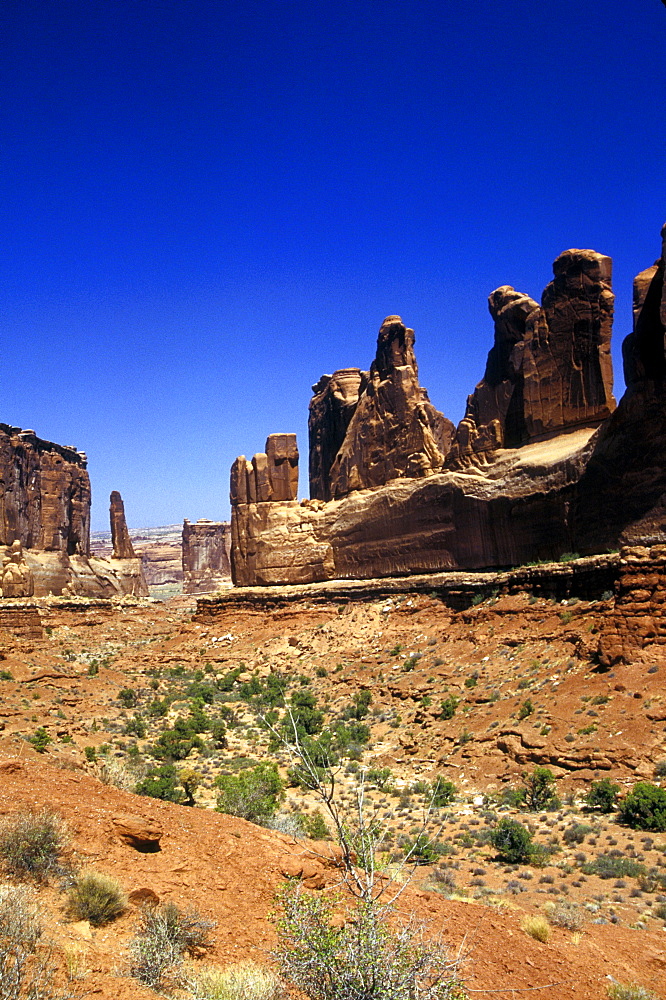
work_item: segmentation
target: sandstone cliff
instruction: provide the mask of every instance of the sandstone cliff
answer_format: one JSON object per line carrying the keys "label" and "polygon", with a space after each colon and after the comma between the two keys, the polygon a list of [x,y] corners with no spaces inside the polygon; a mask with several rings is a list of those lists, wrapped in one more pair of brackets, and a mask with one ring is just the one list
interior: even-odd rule
{"label": "sandstone cliff", "polygon": [[615,408],[610,347],[614,298],[611,287],[611,259],[590,250],[568,250],[553,262],[554,279],[544,290],[541,305],[508,285],[496,289],[489,297],[489,309],[495,323],[494,345],[489,353],[484,377],[468,400],[465,416],[459,425],[447,464],[453,467],[489,459],[497,449],[517,447],[576,428],[598,426]]}
{"label": "sandstone cliff", "polygon": [[310,412],[311,470],[316,500],[272,502],[270,492],[259,487],[258,465],[239,458],[232,474],[232,574],[239,585],[301,583],[337,578],[365,578],[448,569],[484,569],[558,558],[565,553],[595,554],[627,545],[666,545],[666,386],[664,258],[638,276],[635,285],[635,327],[624,345],[627,391],[616,409],[609,352],[613,302],[609,258],[589,250],[564,252],[554,263],[554,279],[543,293],[542,305],[504,285],[490,296],[496,336],[483,379],[472,395],[443,470],[440,466],[446,449],[418,383],[412,333],[394,316],[383,323],[375,361],[367,378],[357,370],[345,370],[318,382]]}
{"label": "sandstone cliff", "polygon": [[333,497],[342,497],[355,490],[381,486],[400,477],[421,478],[441,469],[453,436],[454,427],[429,401],[426,390],[419,385],[417,364],[414,352],[414,331],[406,327],[399,316],[388,316],[379,330],[376,355],[368,374],[352,368],[341,370],[330,376],[323,376],[313,389],[315,393],[310,405],[310,492],[312,498],[327,500]]}
{"label": "sandstone cliff", "polygon": [[187,519],[183,522],[182,541],[183,592],[187,594],[201,594],[212,593],[231,584],[230,552],[231,546],[231,525],[227,522],[217,522],[201,519],[192,525]]}
{"label": "sandstone cliff", "polygon": [[113,551],[113,557],[117,559],[126,558],[135,559],[136,555],[128,531],[125,516],[124,506],[121,495],[118,491],[113,491],[110,496],[110,516],[111,536]]}
{"label": "sandstone cliff", "polygon": [[90,515],[91,493],[85,453],[41,439],[33,431],[0,424],[0,546],[6,546],[2,576],[2,597],[37,596],[66,593],[87,596],[108,596],[147,593],[137,559],[121,558],[114,564],[90,557]]}

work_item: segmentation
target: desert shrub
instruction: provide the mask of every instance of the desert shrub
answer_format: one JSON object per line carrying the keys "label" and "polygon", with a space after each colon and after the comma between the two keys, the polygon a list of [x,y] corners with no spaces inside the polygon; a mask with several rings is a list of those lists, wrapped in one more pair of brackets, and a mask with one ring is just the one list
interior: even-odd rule
{"label": "desert shrub", "polygon": [[196,1000],[278,1000],[282,995],[280,980],[272,971],[261,967],[250,961],[244,961],[221,970],[207,970],[188,983],[189,988]]}
{"label": "desert shrub", "polygon": [[391,786],[392,782],[392,772],[388,766],[383,768],[370,768],[366,773],[366,780],[370,783],[376,785],[379,790],[384,791],[388,790]]}
{"label": "desert shrub", "polygon": [[137,692],[133,689],[128,687],[129,688],[123,688],[118,694],[117,698],[125,708],[132,708],[136,706],[138,702]]}
{"label": "desert shrub", "polygon": [[51,947],[44,940],[39,914],[23,889],[6,886],[0,889],[0,1000],[68,1000],[73,994],[59,989],[53,985],[54,966]]}
{"label": "desert shrub", "polygon": [[140,714],[135,713],[132,719],[129,719],[124,726],[124,735],[133,735],[140,739],[146,738],[147,730],[147,726]]}
{"label": "desert shrub", "polygon": [[48,744],[53,741],[43,726],[39,727],[32,736],[28,737],[28,741],[38,753],[43,753],[46,751]]}
{"label": "desert shrub", "polygon": [[355,694],[353,698],[353,704],[346,709],[344,713],[344,718],[353,718],[360,721],[368,714],[369,709],[372,699],[371,693],[367,688]]}
{"label": "desert shrub", "polygon": [[125,912],[127,905],[126,897],[117,881],[105,875],[93,872],[89,872],[78,876],[68,893],[68,913],[76,920],[88,920],[93,926],[98,927],[113,921]]}
{"label": "desert shrub", "polygon": [[5,818],[0,828],[0,864],[6,873],[17,878],[31,878],[42,882],[51,874],[61,871],[61,857],[67,842],[64,823],[59,815],[47,808],[40,811],[26,810],[15,813]]}
{"label": "desert shrub", "polygon": [[452,1000],[463,997],[456,965],[438,941],[427,941],[421,926],[414,921],[389,927],[380,907],[368,900],[351,905],[343,926],[339,926],[332,901],[301,892],[298,886],[288,885],[278,898],[281,910],[277,925],[279,943],[277,952],[284,977],[289,985],[295,987],[312,1000],[403,1000],[417,996],[422,1000]]}
{"label": "desert shrub", "polygon": [[648,830],[662,831],[666,830],[666,789],[661,788],[649,782],[638,782],[620,804],[618,818],[632,828]]}
{"label": "desert shrub", "polygon": [[521,922],[521,928],[532,938],[540,942],[545,943],[549,940],[550,934],[550,926],[548,922],[544,917],[537,915],[530,915],[524,917]]}
{"label": "desert shrub", "polygon": [[177,718],[173,727],[162,732],[150,751],[154,758],[168,762],[185,759],[195,747],[200,750],[204,747],[204,743],[195,731],[190,720]]}
{"label": "desert shrub", "polygon": [[573,932],[581,929],[584,923],[584,919],[583,912],[577,904],[569,900],[561,900],[556,903],[548,903],[545,908],[547,917],[550,923],[555,926],[564,928]]}
{"label": "desert shrub", "polygon": [[218,775],[215,782],[220,791],[217,801],[217,811],[239,817],[260,824],[267,821],[277,810],[279,804],[284,798],[284,786],[275,764],[262,763],[237,775]]}
{"label": "desert shrub", "polygon": [[458,700],[455,696],[451,695],[443,700],[441,704],[440,718],[444,720],[451,719],[454,715],[458,706]]}
{"label": "desert shrub", "polygon": [[532,842],[532,836],[527,828],[514,819],[502,818],[495,828],[490,831],[489,838],[491,844],[498,852],[501,859],[512,864],[517,864],[529,861],[534,853],[534,846]]}
{"label": "desert shrub", "polygon": [[210,734],[216,748],[221,749],[227,748],[228,744],[226,728],[226,725],[223,719],[216,719],[211,722],[210,729]]}
{"label": "desert shrub", "polygon": [[618,794],[620,790],[620,786],[614,783],[608,777],[592,782],[590,789],[584,800],[590,809],[598,809],[603,813],[609,813],[613,811],[615,807]]}
{"label": "desert shrub", "polygon": [[525,787],[524,803],[529,810],[536,811],[548,808],[557,808],[559,801],[555,793],[555,778],[550,769],[542,766],[536,766],[531,774],[524,774],[523,779]]}
{"label": "desert shrub", "polygon": [[433,785],[432,792],[432,805],[436,808],[441,808],[451,804],[457,793],[457,786],[451,781],[438,778]]}
{"label": "desert shrub", "polygon": [[530,699],[526,699],[521,705],[518,712],[518,716],[519,720],[523,720],[533,714],[535,709],[533,703]]}
{"label": "desert shrub", "polygon": [[581,823],[574,823],[565,830],[563,834],[563,839],[567,845],[580,844],[584,842],[586,836],[593,831],[593,827],[589,825]]}
{"label": "desert shrub", "polygon": [[657,996],[651,991],[635,984],[624,984],[617,982],[613,982],[607,989],[608,997],[612,1000],[658,1000]]}
{"label": "desert shrub", "polygon": [[130,966],[129,971],[132,976],[151,988],[164,991],[181,985],[183,981],[182,972],[184,954],[195,954],[211,946],[210,933],[215,928],[215,922],[207,920],[195,911],[185,912],[172,903],[164,903],[157,906],[142,907],[136,933],[129,943]]}
{"label": "desert shrub", "polygon": [[428,836],[426,833],[421,833],[413,840],[407,839],[404,844],[405,855],[409,857],[409,861],[413,864],[422,865],[434,864],[438,862],[444,852],[443,845],[437,840]]}
{"label": "desert shrub", "polygon": [[137,794],[167,801],[178,803],[182,802],[183,795],[179,787],[179,780],[177,770],[173,764],[164,764],[150,769],[145,777],[136,784],[134,789]]}
{"label": "desert shrub", "polygon": [[583,864],[581,868],[584,873],[590,875],[596,875],[603,879],[634,877],[645,874],[646,870],[644,865],[632,859],[601,854],[591,861]]}
{"label": "desert shrub", "polygon": [[309,839],[316,840],[330,840],[330,832],[325,820],[320,810],[316,809],[311,815],[304,814],[301,819],[301,823],[304,833]]}

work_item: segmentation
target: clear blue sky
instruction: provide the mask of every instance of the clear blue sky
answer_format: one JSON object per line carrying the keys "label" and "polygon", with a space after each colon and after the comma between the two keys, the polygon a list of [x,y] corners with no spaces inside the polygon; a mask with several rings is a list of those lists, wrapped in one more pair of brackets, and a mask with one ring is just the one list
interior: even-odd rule
{"label": "clear blue sky", "polygon": [[301,450],[301,495],[307,495],[307,406],[313,381],[340,366],[369,366],[383,316],[397,312],[415,331],[421,378],[435,404],[456,422],[484,367],[493,332],[486,302],[490,290],[507,282],[539,299],[557,253],[570,247],[592,247],[614,259],[616,390],[622,392],[619,344],[631,325],[631,280],[660,254],[659,230],[666,217],[666,9],[659,0],[504,0],[3,0],[0,10],[2,323],[3,343],[0,419],[88,452],[93,491],[93,528],[106,528],[109,491],[120,489],[131,527],[228,516],[228,469],[235,455],[262,450],[269,431],[297,431]]}

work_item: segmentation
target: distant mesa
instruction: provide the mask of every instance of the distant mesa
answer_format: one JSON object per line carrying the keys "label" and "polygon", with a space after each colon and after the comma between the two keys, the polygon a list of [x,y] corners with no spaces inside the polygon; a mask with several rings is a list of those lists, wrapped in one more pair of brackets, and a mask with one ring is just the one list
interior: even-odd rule
{"label": "distant mesa", "polygon": [[339,578],[366,578],[452,569],[505,568],[536,560],[558,559],[564,553],[596,554],[627,544],[656,546],[666,543],[666,307],[663,245],[660,260],[637,276],[634,286],[634,329],[622,345],[627,393],[615,404],[610,350],[614,300],[610,258],[593,250],[570,249],[558,256],[540,302],[506,284],[488,298],[495,334],[482,379],[468,398],[465,415],[457,428],[433,406],[418,379],[413,333],[398,316],[388,316],[380,326],[375,359],[368,370],[343,367],[315,382],[309,412],[309,500],[297,501],[298,451],[294,434],[270,435],[264,453],[236,459],[231,472],[231,572],[236,586],[302,583]]}

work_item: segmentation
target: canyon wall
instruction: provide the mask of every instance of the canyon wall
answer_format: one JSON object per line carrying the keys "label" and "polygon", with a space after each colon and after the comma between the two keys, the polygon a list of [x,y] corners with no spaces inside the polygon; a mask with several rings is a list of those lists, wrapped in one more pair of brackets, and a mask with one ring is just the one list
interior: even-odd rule
{"label": "canyon wall", "polygon": [[142,593],[140,566],[137,560],[122,559],[113,564],[90,556],[90,516],[91,494],[85,453],[41,439],[32,431],[0,423],[0,546],[5,546],[2,574],[2,597],[41,596],[51,593],[80,594],[86,596],[107,596]]}
{"label": "canyon wall", "polygon": [[231,550],[231,525],[227,522],[217,522],[201,519],[192,525],[187,519],[183,522],[182,537],[183,592],[187,594],[201,594],[212,593],[231,584],[230,554]]}
{"label": "canyon wall", "polygon": [[469,398],[465,417],[457,429],[432,407],[418,382],[413,333],[396,317],[388,317],[380,330],[375,361],[367,374],[358,369],[341,369],[317,382],[309,411],[311,499],[298,502],[295,493],[277,498],[259,478],[260,463],[238,459],[232,470],[232,574],[236,585],[305,583],[337,578],[358,579],[450,569],[490,569],[558,558],[566,553],[595,554],[627,545],[666,544],[666,387],[664,257],[636,278],[634,296],[634,329],[623,345],[627,390],[617,408],[613,397],[610,342],[613,307],[610,258],[590,250],[569,250],[555,259],[554,278],[538,303],[507,285],[495,290],[488,301],[496,332],[484,377]]}

